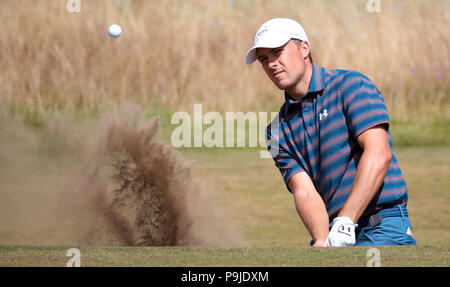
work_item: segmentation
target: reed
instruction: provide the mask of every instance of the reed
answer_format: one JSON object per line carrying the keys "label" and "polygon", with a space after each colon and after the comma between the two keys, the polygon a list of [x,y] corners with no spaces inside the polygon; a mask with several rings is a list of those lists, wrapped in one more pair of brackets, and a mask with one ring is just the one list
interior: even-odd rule
{"label": "reed", "polygon": [[[450,63],[449,34],[450,5],[449,1],[381,1],[381,12],[369,13],[366,9],[366,1],[303,1],[297,0],[273,1],[265,0],[259,1],[217,0],[167,1],[81,0],[81,13],[69,13],[66,8],[67,0],[2,0],[0,12],[2,31],[0,35],[0,102],[9,104],[34,106],[40,109],[70,111],[113,107],[131,100],[147,108],[164,107],[173,111],[182,110],[191,111],[193,103],[202,103],[205,110],[228,111],[277,111],[283,100],[282,94],[270,83],[257,63],[251,66],[245,66],[244,55],[252,44],[254,33],[263,22],[272,17],[291,17],[302,23],[310,39],[314,62],[327,68],[358,70],[373,80],[385,97],[391,116],[397,119],[410,119],[418,116],[449,118]],[[114,22],[121,25],[125,33],[114,40],[107,35],[107,27]]]}

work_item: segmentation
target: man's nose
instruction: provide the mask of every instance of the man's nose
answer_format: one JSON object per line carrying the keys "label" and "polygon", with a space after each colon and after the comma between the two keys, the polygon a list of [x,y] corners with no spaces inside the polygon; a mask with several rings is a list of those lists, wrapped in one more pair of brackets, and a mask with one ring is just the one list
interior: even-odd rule
{"label": "man's nose", "polygon": [[269,56],[268,59],[268,67],[271,69],[273,69],[277,67],[278,63],[278,57],[273,56]]}

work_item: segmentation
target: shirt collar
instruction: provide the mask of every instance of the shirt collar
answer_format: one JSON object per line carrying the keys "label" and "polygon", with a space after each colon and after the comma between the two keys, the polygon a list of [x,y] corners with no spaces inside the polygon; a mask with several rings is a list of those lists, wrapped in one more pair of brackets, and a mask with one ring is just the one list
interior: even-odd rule
{"label": "shirt collar", "polygon": [[[307,93],[304,97],[308,96],[309,94],[318,92],[324,90],[325,84],[325,72],[326,74],[325,68],[313,64],[313,70],[310,81],[309,88]],[[302,101],[300,100],[295,100],[290,97],[287,93],[286,90],[284,94],[285,98],[285,109],[286,115],[290,105],[299,103]]]}

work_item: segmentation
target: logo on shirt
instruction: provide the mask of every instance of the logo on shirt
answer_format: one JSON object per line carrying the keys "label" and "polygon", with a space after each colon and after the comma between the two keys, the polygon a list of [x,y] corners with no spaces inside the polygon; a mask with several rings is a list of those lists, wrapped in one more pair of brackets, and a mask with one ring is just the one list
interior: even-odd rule
{"label": "logo on shirt", "polygon": [[319,121],[320,121],[328,116],[327,109],[324,109],[323,113],[320,113],[319,116]]}

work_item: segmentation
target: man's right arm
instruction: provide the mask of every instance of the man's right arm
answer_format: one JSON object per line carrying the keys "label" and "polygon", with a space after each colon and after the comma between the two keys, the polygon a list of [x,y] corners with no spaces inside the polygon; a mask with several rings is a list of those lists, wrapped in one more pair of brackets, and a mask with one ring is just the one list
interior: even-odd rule
{"label": "man's right arm", "polygon": [[313,246],[323,247],[329,232],[329,220],[325,205],[321,197],[315,188],[310,178],[306,172],[300,172],[293,175],[289,180],[288,185],[294,196],[294,200],[297,211],[301,219],[310,233],[312,238],[315,242]]}

